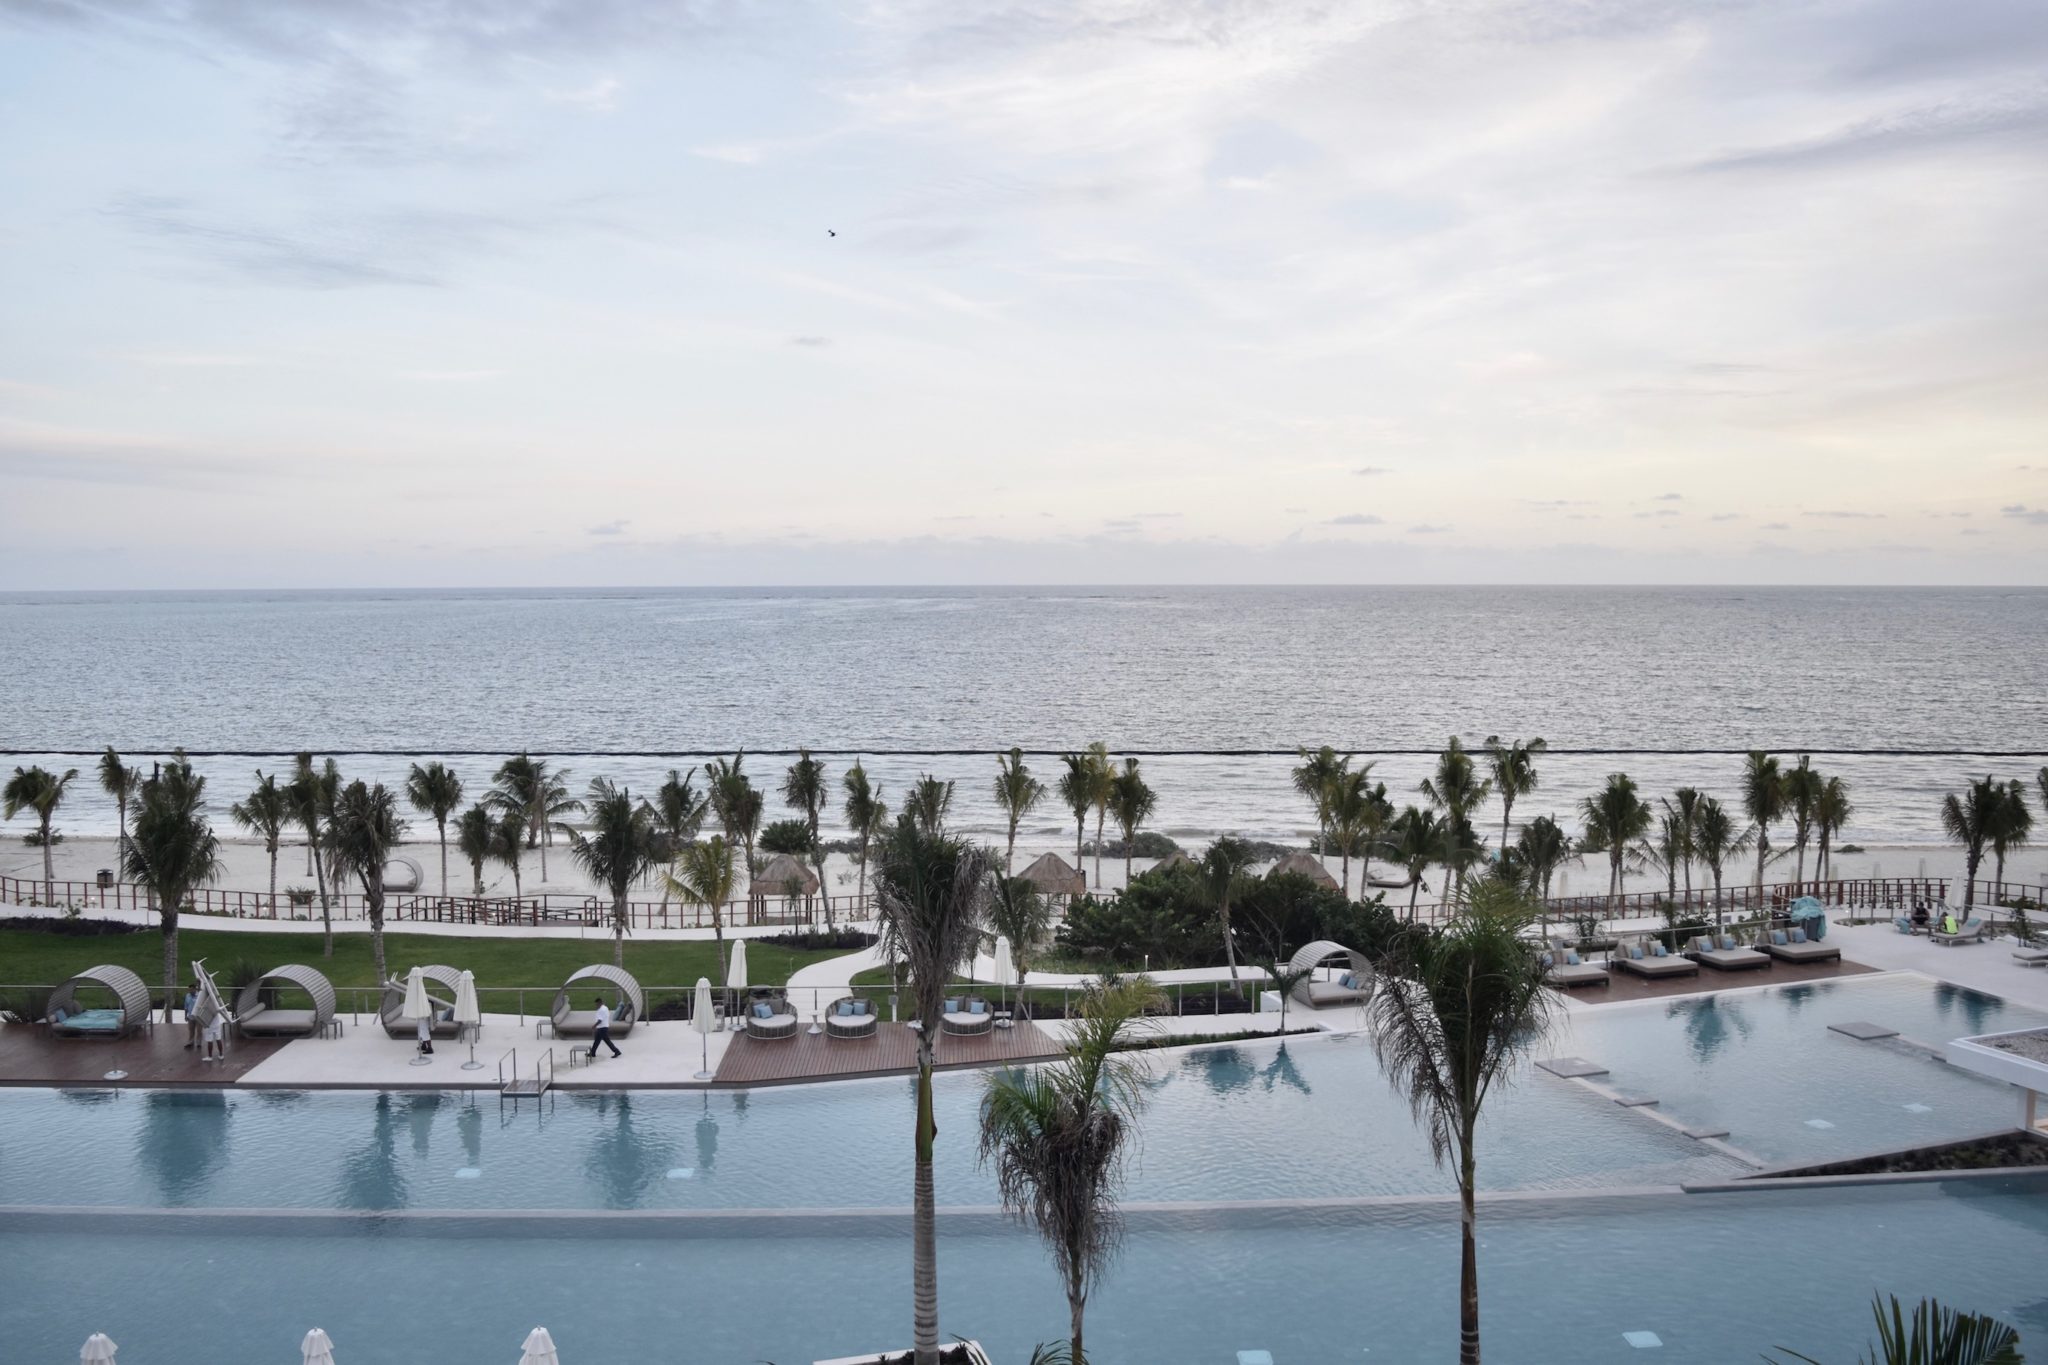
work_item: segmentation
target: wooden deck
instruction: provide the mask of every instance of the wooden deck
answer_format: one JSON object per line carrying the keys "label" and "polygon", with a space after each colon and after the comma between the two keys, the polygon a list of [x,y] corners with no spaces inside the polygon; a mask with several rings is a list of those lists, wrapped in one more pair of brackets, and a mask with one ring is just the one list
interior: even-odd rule
{"label": "wooden deck", "polygon": [[[156,1087],[187,1085],[214,1086],[230,1084],[283,1047],[286,1039],[231,1039],[223,1062],[202,1063],[199,1047],[184,1050],[186,1030],[182,1019],[170,1025],[159,1020],[153,1032],[122,1039],[77,1039],[53,1037],[42,1030],[20,1025],[0,1026],[0,1085],[55,1086],[80,1085],[100,1086],[113,1085]],[[106,1080],[107,1072],[125,1070],[126,1077],[117,1081]]]}
{"label": "wooden deck", "polygon": [[1697,976],[1680,976],[1654,980],[1610,970],[1611,986],[1594,985],[1559,992],[1593,1004],[1654,999],[1740,988],[1824,980],[1869,973],[1877,969],[1846,960],[1822,964],[1797,964],[1775,961],[1763,968],[1723,972],[1703,965]]}
{"label": "wooden deck", "polygon": [[[916,1034],[903,1024],[882,1022],[873,1038],[837,1039],[801,1031],[787,1040],[763,1041],[743,1036],[732,1038],[716,1073],[717,1086],[758,1086],[834,1078],[850,1078],[910,1073],[916,1067]],[[937,1047],[937,1065],[944,1069],[1044,1060],[1060,1055],[1061,1046],[1026,1020],[1011,1028],[976,1037],[943,1037]]]}

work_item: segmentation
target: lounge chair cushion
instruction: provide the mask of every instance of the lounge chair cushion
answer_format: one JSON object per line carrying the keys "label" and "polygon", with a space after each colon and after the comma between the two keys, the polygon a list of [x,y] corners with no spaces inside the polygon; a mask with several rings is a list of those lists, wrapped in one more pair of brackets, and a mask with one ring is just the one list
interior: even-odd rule
{"label": "lounge chair cushion", "polygon": [[959,1013],[961,1001],[957,998],[949,998],[943,1001],[942,1013]]}
{"label": "lounge chair cushion", "polygon": [[1786,944],[1790,941],[1785,931],[1781,930],[1772,930],[1770,936],[1770,940],[1772,944],[1782,946]]}
{"label": "lounge chair cushion", "polygon": [[1643,947],[1639,944],[1629,944],[1625,951],[1628,960],[1641,960],[1644,956]]}
{"label": "lounge chair cushion", "polygon": [[854,1001],[840,1001],[836,1008],[836,1014],[843,1018],[852,1018],[855,1014]]}
{"label": "lounge chair cushion", "polygon": [[1565,955],[1565,965],[1570,966],[1577,966],[1582,965],[1582,960],[1580,956],[1576,951],[1568,950]]}
{"label": "lounge chair cushion", "polygon": [[1650,944],[1650,957],[1661,958],[1669,956],[1669,950],[1662,941],[1655,941]]}
{"label": "lounge chair cushion", "polygon": [[774,1017],[774,1010],[770,1004],[763,1002],[752,1005],[752,1014],[755,1019],[766,1020]]}
{"label": "lounge chair cushion", "polygon": [[[1547,952],[1538,954],[1539,963],[1543,968],[1547,969],[1553,966],[1554,962],[1554,955]],[[1348,980],[1344,984],[1348,984]]]}
{"label": "lounge chair cushion", "polygon": [[980,1000],[968,1001],[968,1014],[978,1016],[987,1012],[987,1002]]}
{"label": "lounge chair cushion", "polygon": [[86,1009],[67,1016],[60,1012],[52,1017],[54,1022],[67,1030],[87,1032],[118,1032],[123,1026],[125,1016],[121,1010],[108,1008]]}
{"label": "lounge chair cushion", "polygon": [[1795,944],[1807,942],[1808,938],[1806,932],[1801,928],[1794,928],[1790,929],[1787,936],[1790,942]]}

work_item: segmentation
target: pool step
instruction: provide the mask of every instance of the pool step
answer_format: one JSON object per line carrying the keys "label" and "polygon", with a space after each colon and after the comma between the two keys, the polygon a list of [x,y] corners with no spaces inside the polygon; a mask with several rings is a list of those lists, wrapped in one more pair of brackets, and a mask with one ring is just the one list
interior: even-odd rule
{"label": "pool step", "polygon": [[1610,1074],[1607,1068],[1578,1057],[1562,1057],[1538,1060],[1535,1064],[1538,1068],[1564,1079],[1581,1079]]}
{"label": "pool step", "polygon": [[1898,1037],[1898,1031],[1874,1023],[1858,1021],[1829,1024],[1829,1030],[1842,1034],[1858,1041],[1874,1041],[1880,1039]]}

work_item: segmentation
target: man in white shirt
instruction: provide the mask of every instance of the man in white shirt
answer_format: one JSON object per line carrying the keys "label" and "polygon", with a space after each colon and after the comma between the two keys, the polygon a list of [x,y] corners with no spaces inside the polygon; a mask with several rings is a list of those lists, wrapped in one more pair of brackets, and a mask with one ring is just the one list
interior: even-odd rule
{"label": "man in white shirt", "polygon": [[600,1043],[610,1049],[612,1056],[617,1057],[621,1055],[621,1051],[612,1040],[610,1034],[611,1012],[600,995],[596,1000],[596,1009],[592,1042],[589,1053],[591,1059],[596,1059]]}

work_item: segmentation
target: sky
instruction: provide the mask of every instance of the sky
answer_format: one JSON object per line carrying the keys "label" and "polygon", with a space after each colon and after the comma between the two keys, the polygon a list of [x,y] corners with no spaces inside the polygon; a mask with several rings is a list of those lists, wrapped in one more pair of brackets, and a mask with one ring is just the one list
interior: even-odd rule
{"label": "sky", "polygon": [[0,588],[1169,582],[2048,583],[2048,8],[2033,0],[1373,0],[1356,3],[896,0],[657,3],[571,0],[0,0]]}

